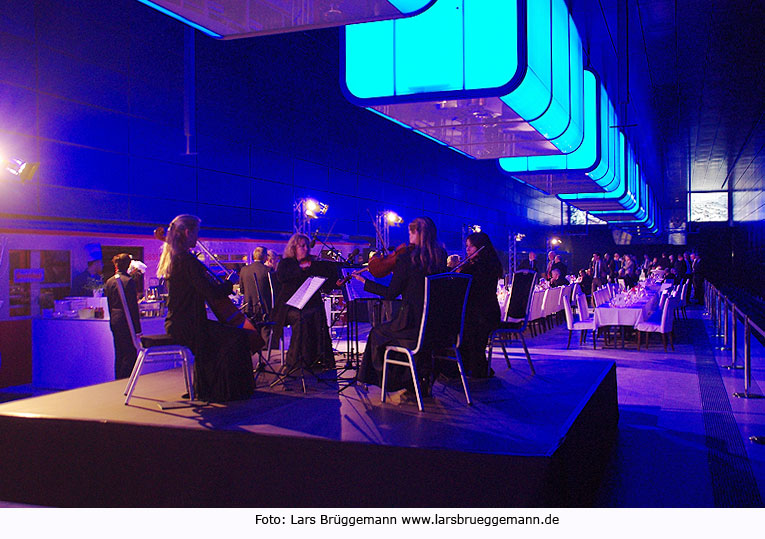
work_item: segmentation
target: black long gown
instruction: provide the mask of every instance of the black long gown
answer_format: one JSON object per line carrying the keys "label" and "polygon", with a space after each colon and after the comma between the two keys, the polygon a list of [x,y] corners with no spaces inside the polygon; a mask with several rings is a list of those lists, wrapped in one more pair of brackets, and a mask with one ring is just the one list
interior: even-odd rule
{"label": "black long gown", "polygon": [[186,252],[172,257],[172,274],[168,280],[169,298],[165,328],[175,341],[189,348],[194,355],[194,385],[196,396],[199,400],[218,402],[246,399],[252,396],[254,389],[253,369],[246,330],[224,325],[208,319],[204,301],[212,301],[226,293],[221,285],[212,281],[208,271],[193,254]]}
{"label": "black long gown", "polygon": [[[416,344],[423,310],[425,278],[428,274],[424,269],[414,265],[409,255],[399,255],[396,260],[389,286],[385,286],[368,279],[365,283],[365,290],[390,301],[402,295],[401,308],[394,319],[373,328],[370,332],[357,376],[358,381],[372,385],[381,386],[383,359],[386,346],[394,344],[412,347]],[[386,390],[413,389],[411,374],[407,368],[391,364],[386,375]],[[415,358],[419,378],[428,386],[431,369],[430,358]],[[446,271],[445,263],[433,273],[441,273]],[[441,259],[446,260],[445,251]]]}
{"label": "black long gown", "polygon": [[284,258],[279,263],[276,273],[277,280],[281,285],[274,309],[273,318],[280,335],[283,327],[289,325],[292,332],[286,359],[286,367],[290,370],[301,365],[306,367],[319,366],[326,368],[334,368],[335,364],[332,344],[323,303],[319,291],[310,299],[301,311],[285,304],[309,276],[321,276],[331,279],[336,279],[336,271],[328,264],[321,261],[313,261],[310,267],[303,269],[295,258]]}
{"label": "black long gown", "polygon": [[486,348],[490,333],[499,326],[501,315],[496,293],[498,277],[495,271],[491,271],[479,258],[472,263],[466,264],[460,273],[472,275],[472,280],[467,303],[461,344],[459,349],[466,371],[474,377],[486,377],[488,373],[488,363],[486,355]]}

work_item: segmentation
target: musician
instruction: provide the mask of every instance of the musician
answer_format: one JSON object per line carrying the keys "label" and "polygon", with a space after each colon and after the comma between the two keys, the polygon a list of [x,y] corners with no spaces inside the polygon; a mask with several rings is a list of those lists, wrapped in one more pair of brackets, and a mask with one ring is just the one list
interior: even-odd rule
{"label": "musician", "polygon": [[[365,290],[390,301],[402,295],[402,305],[394,319],[373,328],[369,335],[357,377],[363,383],[381,386],[383,358],[386,345],[397,343],[413,345],[417,338],[423,310],[425,279],[427,275],[442,273],[446,270],[446,250],[438,243],[435,223],[429,217],[418,217],[409,224],[409,249],[396,257],[389,286],[384,286],[357,273],[354,278],[363,282]],[[404,391],[413,389],[410,371],[403,366],[390,365],[386,382],[388,391],[398,392],[392,398],[392,402],[400,401]],[[415,357],[423,393],[429,395],[431,367],[429,356],[425,361]]]}
{"label": "musician", "polygon": [[165,329],[177,343],[189,348],[194,356],[194,385],[197,398],[205,401],[220,402],[250,398],[253,393],[254,387],[252,361],[249,348],[247,331],[208,319],[205,304],[227,299],[232,287],[228,282],[220,284],[190,250],[196,245],[201,219],[192,215],[179,215],[171,222],[167,231],[157,273],[158,277],[166,279],[169,293]]}
{"label": "musician", "polygon": [[448,270],[452,270],[457,267],[460,263],[461,259],[460,255],[456,254],[452,254],[447,257],[447,268]]}
{"label": "musician", "polygon": [[[116,273],[106,281],[105,288],[110,317],[110,327],[113,337],[115,352],[115,379],[127,378],[131,375],[137,356],[137,352],[128,325],[127,316],[130,316],[136,335],[141,333],[140,315],[137,300],[137,288],[134,280],[127,275],[132,260],[130,255],[126,253],[121,253],[111,258]],[[117,281],[121,281],[129,313],[125,313]]]}
{"label": "musician", "polygon": [[263,263],[266,261],[267,251],[265,247],[256,247],[252,254],[253,262],[240,270],[240,286],[241,292],[247,305],[246,310],[247,314],[259,321],[263,320],[270,314],[272,302],[271,286],[269,282],[269,273],[270,269]]}
{"label": "musician", "polygon": [[503,267],[488,235],[482,231],[468,235],[466,242],[466,254],[469,261],[456,271],[473,276],[467,302],[461,345],[459,349],[465,369],[473,378],[485,378],[493,375],[486,356],[486,349],[490,333],[499,326],[501,314],[497,298],[497,284],[503,273]]}
{"label": "musician", "polygon": [[309,367],[313,365],[334,369],[335,363],[331,339],[321,296],[318,292],[313,295],[301,311],[286,304],[309,276],[322,276],[334,283],[337,277],[334,265],[315,260],[310,254],[310,239],[307,235],[296,233],[289,239],[282,258],[277,267],[276,276],[280,289],[274,309],[273,318],[278,330],[288,325],[292,328],[290,343],[286,359],[285,374],[301,366]]}

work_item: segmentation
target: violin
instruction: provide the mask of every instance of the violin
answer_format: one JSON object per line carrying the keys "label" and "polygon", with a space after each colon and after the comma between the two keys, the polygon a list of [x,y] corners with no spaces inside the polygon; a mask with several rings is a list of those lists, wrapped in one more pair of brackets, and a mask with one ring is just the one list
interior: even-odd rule
{"label": "violin", "polygon": [[372,276],[376,278],[382,278],[392,273],[394,267],[398,256],[408,254],[415,246],[411,244],[401,244],[391,253],[385,256],[375,256],[369,260],[368,269]]}
{"label": "violin", "polygon": [[368,267],[364,267],[350,273],[342,278],[336,281],[336,288],[340,288],[350,281],[355,275],[358,275],[368,270]]}
{"label": "violin", "polygon": [[468,263],[472,264],[476,259],[477,255],[484,249],[485,245],[478,249],[471,255],[467,257],[450,271],[453,272],[461,273],[461,269]]}
{"label": "violin", "polygon": [[[252,352],[260,350],[265,344],[262,338],[250,320],[237,307],[227,295],[219,295],[219,297],[207,301],[213,313],[219,321],[224,324],[242,329],[248,330],[248,338]],[[165,231],[163,227],[157,227],[154,232],[154,238],[164,242],[165,240]],[[200,261],[200,263],[217,282],[223,285],[223,280],[209,268]],[[202,249],[212,260],[217,261],[213,255],[197,239],[197,243]],[[218,262],[221,267],[223,266]]]}

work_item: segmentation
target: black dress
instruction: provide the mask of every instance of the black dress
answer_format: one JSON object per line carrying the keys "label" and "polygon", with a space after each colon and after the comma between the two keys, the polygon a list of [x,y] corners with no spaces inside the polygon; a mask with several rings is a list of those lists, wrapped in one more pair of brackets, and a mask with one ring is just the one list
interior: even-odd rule
{"label": "black dress", "polygon": [[316,260],[307,269],[300,268],[299,263],[295,258],[284,258],[279,263],[276,273],[280,288],[273,314],[273,319],[279,332],[285,326],[289,325],[292,331],[285,364],[289,370],[301,366],[320,366],[326,368],[334,368],[335,364],[332,344],[323,303],[319,292],[315,293],[301,311],[286,304],[309,276],[322,276],[328,279],[336,278],[336,271],[327,264]]}
{"label": "black dress", "polygon": [[122,282],[130,316],[136,333],[141,333],[140,316],[137,301],[137,288],[135,283],[130,277],[118,272],[112,277],[108,279],[105,285],[105,294],[107,298],[110,317],[110,328],[113,336],[115,351],[115,379],[128,378],[131,374],[137,357],[137,353],[129,329],[117,283],[118,278]]}
{"label": "black dress", "polygon": [[[357,376],[358,381],[372,385],[381,386],[383,359],[386,346],[395,344],[411,348],[416,345],[423,311],[425,278],[428,274],[424,269],[414,265],[409,255],[399,255],[396,260],[389,286],[385,286],[368,279],[365,283],[364,289],[387,300],[392,300],[402,295],[401,307],[395,318],[389,322],[383,323],[373,328],[370,332]],[[386,376],[386,390],[413,389],[410,370],[404,367],[391,365]],[[419,377],[429,388],[429,379],[432,366],[428,358],[415,358]],[[445,263],[433,273],[441,273],[446,271]],[[445,251],[441,259],[446,260]]]}
{"label": "black dress", "polygon": [[224,286],[212,280],[207,269],[189,251],[172,257],[172,274],[168,280],[168,312],[165,324],[166,331],[180,344],[189,348],[194,355],[194,386],[197,398],[204,401],[221,402],[250,398],[254,391],[253,369],[246,330],[224,325],[208,319],[204,301],[213,301],[226,293]]}
{"label": "black dress", "polygon": [[499,326],[501,314],[497,297],[497,287],[498,277],[497,272],[490,269],[479,258],[473,263],[466,264],[462,269],[461,273],[471,275],[472,279],[466,308],[462,339],[459,349],[465,369],[471,375],[475,377],[488,377],[488,363],[486,355],[486,351],[489,335]]}

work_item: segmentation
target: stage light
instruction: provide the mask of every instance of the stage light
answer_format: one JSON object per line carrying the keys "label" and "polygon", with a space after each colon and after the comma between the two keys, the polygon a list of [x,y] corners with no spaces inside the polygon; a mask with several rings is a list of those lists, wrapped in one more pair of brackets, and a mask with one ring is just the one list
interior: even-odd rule
{"label": "stage light", "polygon": [[310,218],[317,218],[321,215],[325,215],[328,209],[328,205],[317,201],[314,199],[305,199],[302,204],[305,215]]}
{"label": "stage light", "polygon": [[403,218],[396,213],[392,211],[388,211],[384,213],[384,217],[386,222],[389,226],[395,226],[399,225],[403,223]]}
{"label": "stage light", "polygon": [[0,155],[0,165],[12,174],[19,177],[23,181],[31,180],[37,171],[40,164],[36,162],[27,162],[19,159],[11,158],[5,158]]}
{"label": "stage light", "polygon": [[467,225],[467,231],[470,233],[479,233],[483,230],[482,229],[481,225],[477,225],[473,224],[475,225]]}
{"label": "stage light", "polygon": [[554,237],[549,240],[550,241],[550,245],[554,247],[562,244],[562,241],[558,238]]}
{"label": "stage light", "polygon": [[518,242],[522,241],[525,237],[525,234],[519,233],[515,235],[515,241]]}

